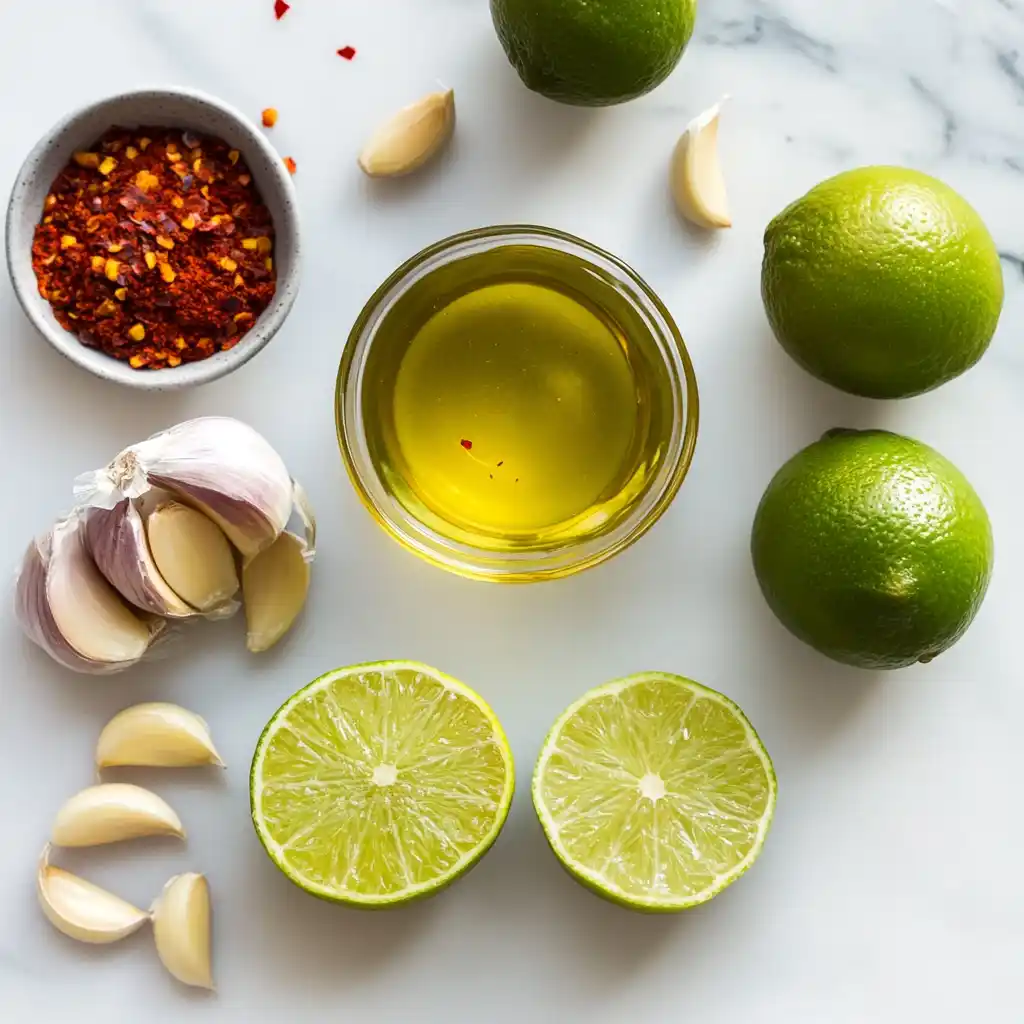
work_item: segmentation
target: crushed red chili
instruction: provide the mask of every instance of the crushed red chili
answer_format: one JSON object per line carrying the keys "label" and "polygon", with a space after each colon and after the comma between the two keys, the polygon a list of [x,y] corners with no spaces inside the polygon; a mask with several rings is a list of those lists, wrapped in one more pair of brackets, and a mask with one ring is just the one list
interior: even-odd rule
{"label": "crushed red chili", "polygon": [[357,52],[355,48],[349,45],[336,50],[338,56],[350,61],[355,57]]}
{"label": "crushed red chili", "polygon": [[467,451],[471,450],[473,446],[473,442],[471,440],[463,439],[460,441],[460,445]]}
{"label": "crushed red chili", "polygon": [[235,346],[270,303],[276,288],[273,222],[241,154],[220,139],[178,129],[147,127],[131,130],[112,128],[87,151],[76,152],[51,186],[33,242],[33,263],[40,294],[49,302],[59,323],[81,341],[138,369],[171,367],[200,360]]}
{"label": "crushed red chili", "polygon": [[263,127],[271,128],[276,125],[278,118],[278,111],[274,108],[265,108],[262,112],[261,116]]}
{"label": "crushed red chili", "polygon": [[275,0],[274,7],[274,12],[276,20],[281,20],[290,9],[290,5],[282,0]]}
{"label": "crushed red chili", "polygon": [[292,157],[288,156],[283,158],[283,161],[288,171],[292,176],[297,172],[297,166],[295,161]]}

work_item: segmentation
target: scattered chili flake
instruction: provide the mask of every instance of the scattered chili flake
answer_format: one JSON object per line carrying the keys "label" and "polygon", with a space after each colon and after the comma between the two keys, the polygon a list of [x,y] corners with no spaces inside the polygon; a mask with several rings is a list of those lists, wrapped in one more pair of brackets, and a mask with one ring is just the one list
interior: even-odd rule
{"label": "scattered chili flake", "polygon": [[467,451],[471,450],[473,446],[473,442],[471,440],[463,439],[460,441],[460,445]]}
{"label": "scattered chili flake", "polygon": [[275,0],[274,7],[274,12],[276,20],[281,20],[290,9],[291,5],[283,0]]}
{"label": "scattered chili flake", "polygon": [[284,158],[284,163],[290,174],[294,175],[296,173],[297,167],[295,160],[289,156]]}
{"label": "scattered chili flake", "polygon": [[346,46],[337,50],[337,55],[350,62],[356,55],[356,50],[351,46]]}
{"label": "scattered chili flake", "polygon": [[[276,288],[271,257],[274,233],[272,217],[254,186],[244,158],[220,139],[171,128],[149,127],[132,130],[114,127],[88,149],[75,153],[53,183],[44,202],[45,217],[35,230],[32,261],[41,295],[50,302],[57,320],[83,343],[139,369],[166,367],[199,360],[235,346],[269,304]],[[194,183],[188,166],[200,163]],[[256,240],[252,249],[241,244],[244,239]]]}
{"label": "scattered chili flake", "polygon": [[278,111],[274,108],[267,108],[262,111],[262,124],[269,129],[276,125],[278,118]]}

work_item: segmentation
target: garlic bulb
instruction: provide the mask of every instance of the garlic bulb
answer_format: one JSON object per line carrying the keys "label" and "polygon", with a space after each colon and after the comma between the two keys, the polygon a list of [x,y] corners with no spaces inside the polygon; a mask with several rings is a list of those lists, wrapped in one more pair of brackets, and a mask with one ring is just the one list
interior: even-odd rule
{"label": "garlic bulb", "polygon": [[161,620],[146,620],[133,613],[97,569],[84,544],[82,517],[74,515],[57,524],[46,536],[32,542],[26,552],[16,586],[15,607],[17,618],[28,636],[62,665],[80,672],[97,674],[118,671],[139,662],[164,624]]}
{"label": "garlic bulb", "polygon": [[167,971],[178,980],[187,985],[213,989],[211,961],[211,908],[208,883],[202,874],[187,873],[170,878],[152,909],[153,930],[158,954]]}
{"label": "garlic bulb", "polygon": [[155,565],[171,589],[190,605],[203,611],[211,611],[226,605],[238,590],[239,584],[232,549],[223,532],[213,520],[194,508],[172,501],[156,508],[146,519],[146,534]]}
{"label": "garlic bulb", "polygon": [[98,741],[95,758],[97,767],[130,766],[178,767],[206,765],[225,766],[215,748],[206,722],[197,715],[179,706],[167,703],[144,703],[127,708],[115,715],[103,729]]}
{"label": "garlic bulb", "polygon": [[157,615],[180,618],[196,615],[198,611],[181,599],[164,580],[152,556],[142,516],[134,500],[124,499],[112,509],[91,508],[85,520],[85,542],[99,570],[127,601],[143,610]]}
{"label": "garlic bulb", "polygon": [[108,944],[124,938],[137,931],[151,916],[111,893],[66,871],[49,864],[50,847],[48,843],[40,859],[37,875],[37,892],[44,914],[57,929],[67,936],[82,942],[94,944]]}
{"label": "garlic bulb", "polygon": [[55,845],[69,847],[95,846],[152,835],[171,835],[184,839],[185,832],[179,817],[161,797],[139,786],[119,783],[108,783],[87,788],[69,799],[58,812],[52,827],[51,840]]}
{"label": "garlic bulb", "polygon": [[247,560],[269,546],[284,528],[291,513],[293,496],[292,481],[280,456],[261,435],[243,422],[227,417],[204,417],[180,423],[122,451],[106,468],[81,475],[75,483],[75,499],[82,505],[111,509],[125,498],[138,498],[154,487],[161,488],[212,518]]}
{"label": "garlic bulb", "polygon": [[309,585],[312,552],[301,538],[285,530],[273,544],[244,567],[242,575],[242,585],[247,627],[247,648],[254,653],[265,651],[278,642],[290,628],[304,606]]}

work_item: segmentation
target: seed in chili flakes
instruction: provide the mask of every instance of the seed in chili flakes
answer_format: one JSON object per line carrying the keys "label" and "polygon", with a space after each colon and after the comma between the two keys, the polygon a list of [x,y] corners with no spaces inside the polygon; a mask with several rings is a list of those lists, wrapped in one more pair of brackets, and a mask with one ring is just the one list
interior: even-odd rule
{"label": "seed in chili flakes", "polygon": [[290,9],[290,5],[282,0],[275,0],[274,7],[274,12],[276,20],[281,20]]}
{"label": "seed in chili flakes", "polygon": [[267,108],[262,111],[262,124],[269,129],[276,125],[278,118],[278,111],[274,108]]}
{"label": "seed in chili flakes", "polygon": [[295,161],[292,157],[288,156],[282,159],[286,167],[290,174],[294,175],[298,169]]}
{"label": "seed in chili flakes", "polygon": [[337,55],[350,62],[355,57],[357,52],[355,48],[349,45],[337,50]]}
{"label": "seed in chili flakes", "polygon": [[269,305],[277,287],[273,267],[274,227],[272,217],[256,188],[243,156],[220,139],[185,130],[149,126],[131,130],[114,127],[88,148],[74,154],[49,189],[34,236],[32,256],[40,294],[49,301],[58,322],[84,344],[143,371],[198,361],[235,346]]}

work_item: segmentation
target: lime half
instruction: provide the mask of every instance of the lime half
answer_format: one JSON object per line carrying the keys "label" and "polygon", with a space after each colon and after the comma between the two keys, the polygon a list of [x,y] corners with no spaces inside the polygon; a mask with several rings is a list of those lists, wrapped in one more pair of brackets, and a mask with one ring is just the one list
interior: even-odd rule
{"label": "lime half", "polygon": [[512,756],[500,723],[483,699],[462,684],[433,669],[413,662],[390,662],[341,668],[322,676],[290,698],[269,721],[256,747],[250,779],[252,817],[258,836],[273,861],[291,881],[309,893],[330,900],[366,907],[394,905],[438,892],[472,867],[494,843],[506,819],[515,786]]}
{"label": "lime half", "polygon": [[596,688],[572,705],[555,724],[542,749],[533,780],[533,801],[552,850],[574,877],[604,897],[637,910],[667,912],[683,910],[709,900],[747,871],[762,849],[776,803],[776,779],[770,758],[743,712],[723,695],[684,678],[661,673],[643,673]]}

